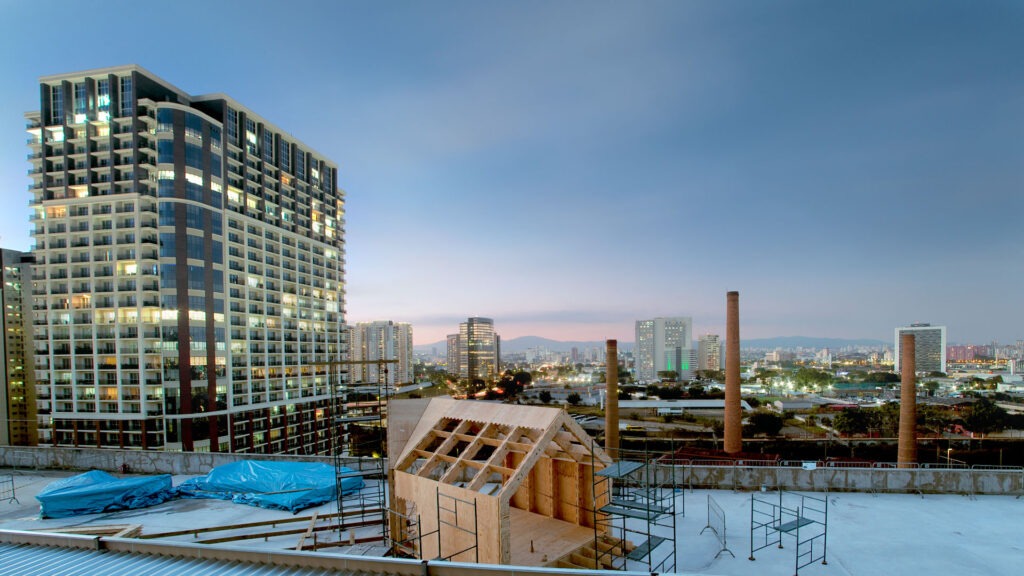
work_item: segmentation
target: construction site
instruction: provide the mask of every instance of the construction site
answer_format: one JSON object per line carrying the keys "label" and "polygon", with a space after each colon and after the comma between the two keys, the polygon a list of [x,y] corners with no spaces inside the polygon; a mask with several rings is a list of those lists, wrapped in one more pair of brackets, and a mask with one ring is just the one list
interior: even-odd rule
{"label": "construction site", "polygon": [[[901,427],[899,461],[890,465],[846,466],[820,462],[763,462],[743,452],[739,384],[738,293],[728,293],[724,451],[698,455],[686,450],[624,450],[618,445],[617,342],[607,341],[607,399],[604,442],[600,444],[562,409],[446,398],[389,400],[383,390],[374,402],[350,402],[343,375],[346,362],[332,363],[334,432],[332,456],[258,456],[224,453],[182,453],[74,448],[2,448],[0,461],[0,574],[54,573],[58,565],[108,565],[115,571],[151,571],[153,562],[170,565],[169,572],[241,573],[241,564],[258,573],[439,573],[605,571],[702,574],[861,574],[917,572],[1011,574],[1018,558],[1019,507],[1024,505],[1024,472],[1021,468],[920,466],[915,462],[913,426]],[[129,503],[124,489],[103,492],[95,507],[80,507],[97,493],[75,471],[106,470],[112,484],[131,477],[158,478],[162,484],[136,506]],[[238,484],[218,494],[211,488],[217,471],[245,467]],[[67,508],[46,509],[54,484],[86,490],[65,493]],[[904,377],[913,382],[913,344],[903,362]],[[905,389],[902,409],[912,423],[913,398]],[[326,467],[329,475],[314,488],[314,467]]]}

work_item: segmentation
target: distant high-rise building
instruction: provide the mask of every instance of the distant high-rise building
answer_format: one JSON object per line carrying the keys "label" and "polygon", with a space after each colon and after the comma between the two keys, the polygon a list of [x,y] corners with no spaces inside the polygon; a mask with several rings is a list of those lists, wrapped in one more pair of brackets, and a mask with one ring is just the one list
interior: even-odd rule
{"label": "distant high-rise building", "polygon": [[391,321],[359,322],[352,328],[350,346],[350,356],[353,361],[397,360],[397,364],[383,364],[387,377],[381,378],[379,364],[353,364],[350,369],[351,381],[355,383],[375,383],[391,385],[413,382],[413,333],[411,324]]}
{"label": "distant high-rise building", "polygon": [[40,109],[27,114],[35,265],[33,294],[40,309],[34,321],[40,444],[199,451],[323,454],[330,450],[332,393],[327,362],[343,360],[348,352],[344,334],[344,193],[337,185],[337,165],[283,129],[224,94],[192,96],[139,66],[124,66],[43,77],[39,85]]}
{"label": "distant high-rise building", "polygon": [[469,317],[466,322],[460,323],[460,333],[448,337],[449,347],[448,358],[452,362],[452,337],[455,336],[455,359],[458,369],[456,373],[449,367],[449,374],[457,374],[460,378],[477,379],[488,381],[497,377],[499,373],[500,359],[500,337],[495,333],[492,319],[480,317]]}
{"label": "distant high-rise building", "polygon": [[915,335],[915,356],[916,372],[946,372],[946,326],[934,326],[924,323],[895,328],[894,365],[894,371],[898,374],[900,370],[901,346],[901,335],[908,333]]}
{"label": "distant high-rise building", "polygon": [[722,369],[722,348],[720,336],[715,334],[707,334],[700,337],[698,343],[697,370],[718,371]]}
{"label": "distant high-rise building", "polygon": [[635,325],[635,346],[634,353],[637,378],[640,382],[655,382],[660,380],[659,372],[674,372],[680,380],[693,379],[696,354],[692,347],[692,319],[688,317],[660,317],[654,319],[637,321]]}
{"label": "distant high-rise building", "polygon": [[0,327],[3,335],[0,340],[3,363],[0,374],[0,445],[31,446],[37,444],[37,433],[33,358],[31,336],[32,303],[31,290],[32,283],[30,266],[33,260],[29,254],[3,248],[0,252],[0,304],[3,308],[0,318]]}
{"label": "distant high-rise building", "polygon": [[446,370],[449,375],[455,376],[459,376],[459,334],[448,334],[446,337],[447,346],[446,355]]}

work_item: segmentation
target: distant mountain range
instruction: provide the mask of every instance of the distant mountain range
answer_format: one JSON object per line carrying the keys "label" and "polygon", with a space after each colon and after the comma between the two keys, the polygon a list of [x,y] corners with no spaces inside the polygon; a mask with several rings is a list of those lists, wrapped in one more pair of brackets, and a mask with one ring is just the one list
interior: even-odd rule
{"label": "distant mountain range", "polygon": [[[768,349],[783,348],[824,348],[837,349],[848,346],[878,346],[891,345],[891,342],[873,339],[850,339],[794,336],[756,339],[741,339],[741,348],[764,348]],[[597,347],[603,348],[606,341],[562,341],[534,336],[525,336],[501,341],[501,354],[512,354],[524,352],[532,348],[541,348],[558,352],[568,352],[575,348],[582,350]],[[446,341],[439,341],[434,343],[414,346],[414,353],[429,354],[436,348],[438,354],[443,354],[446,348]],[[631,352],[635,343],[618,341],[619,352]]]}

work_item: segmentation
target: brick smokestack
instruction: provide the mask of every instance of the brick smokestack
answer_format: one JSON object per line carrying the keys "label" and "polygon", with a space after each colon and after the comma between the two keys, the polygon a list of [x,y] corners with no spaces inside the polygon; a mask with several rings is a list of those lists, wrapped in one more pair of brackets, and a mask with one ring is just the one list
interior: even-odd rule
{"label": "brick smokestack", "polygon": [[614,459],[618,459],[619,436],[618,391],[618,377],[617,340],[609,339],[606,343],[606,395],[605,410],[606,414],[605,435],[605,451]]}
{"label": "brick smokestack", "polygon": [[742,426],[740,376],[740,346],[739,323],[739,292],[730,290],[727,295],[726,354],[725,379],[724,446],[725,453],[736,453],[742,451]]}
{"label": "brick smokestack", "polygon": [[916,429],[916,381],[915,377],[916,365],[915,334],[902,334],[900,339],[901,393],[898,448],[898,467],[909,467],[917,462]]}

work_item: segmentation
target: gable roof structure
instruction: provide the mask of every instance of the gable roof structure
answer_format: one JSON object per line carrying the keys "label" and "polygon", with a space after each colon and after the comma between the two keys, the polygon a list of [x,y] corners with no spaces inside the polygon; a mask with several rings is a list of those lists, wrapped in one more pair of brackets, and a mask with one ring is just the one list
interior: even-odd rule
{"label": "gable roof structure", "polygon": [[[583,536],[576,530],[586,528],[587,538],[593,538],[593,475],[613,462],[562,409],[437,398],[418,405],[419,417],[393,467],[394,495],[409,508],[419,513],[421,533],[441,533],[446,525],[443,497],[474,505],[474,525],[470,527],[468,518],[449,520],[475,533],[475,558],[462,554],[457,560],[508,564],[515,557],[517,564],[540,564],[543,557],[550,558],[560,550],[539,553],[537,541],[545,541],[545,534],[563,534],[566,547]],[[421,558],[445,557],[440,540],[433,550],[422,544]],[[514,524],[530,525],[530,534],[512,534]]]}

